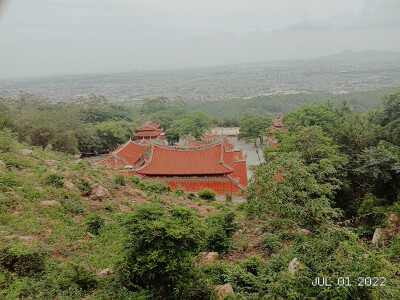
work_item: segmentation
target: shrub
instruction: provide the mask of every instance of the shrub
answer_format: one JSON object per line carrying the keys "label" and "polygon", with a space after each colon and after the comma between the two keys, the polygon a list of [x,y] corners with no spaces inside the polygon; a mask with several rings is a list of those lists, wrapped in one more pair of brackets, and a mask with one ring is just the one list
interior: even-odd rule
{"label": "shrub", "polygon": [[226,197],[226,201],[227,203],[231,203],[232,201],[232,195],[230,194],[226,194],[225,197]]}
{"label": "shrub", "polygon": [[63,208],[68,212],[74,215],[78,214],[83,215],[87,214],[86,213],[86,209],[85,207],[79,200],[75,199],[67,199],[69,200],[62,199],[61,202]]}
{"label": "shrub", "polygon": [[131,176],[133,177],[129,177],[127,180],[134,183],[135,184],[137,184],[141,181],[139,177],[137,176]]}
{"label": "shrub", "polygon": [[206,244],[206,250],[211,251],[215,251],[219,253],[225,253],[230,251],[231,245],[231,238],[235,232],[237,228],[237,224],[235,222],[235,215],[232,211],[224,214],[210,217],[206,220],[210,229],[207,237]]}
{"label": "shrub", "polygon": [[194,193],[189,193],[188,195],[188,199],[193,200],[197,197],[196,196]]}
{"label": "shrub", "polygon": [[93,273],[88,270],[83,266],[78,264],[74,264],[70,263],[62,275],[63,280],[64,279],[71,284],[75,284],[79,286],[82,290],[87,290],[95,287],[97,283],[96,279],[93,274]]}
{"label": "shrub", "polygon": [[62,175],[56,174],[48,174],[45,179],[45,184],[51,186],[57,187],[58,188],[62,188],[64,185],[64,178]]}
{"label": "shrub", "polygon": [[103,207],[104,207],[104,210],[111,212],[113,212],[117,210],[118,209],[118,205],[117,203],[113,201],[108,201],[110,202],[105,203]]}
{"label": "shrub", "polygon": [[10,173],[6,173],[8,174],[0,174],[0,190],[1,192],[5,192],[10,188],[21,185],[21,183],[14,174]]}
{"label": "shrub", "polygon": [[10,130],[8,129],[4,129],[0,130],[0,152],[10,152],[14,150],[16,145],[17,139],[16,135]]}
{"label": "shrub", "polygon": [[137,187],[142,190],[145,191],[154,193],[158,194],[162,194],[167,192],[171,192],[172,191],[171,187],[167,185],[164,183],[154,181],[150,182],[140,181],[137,183]]}
{"label": "shrub", "polygon": [[221,225],[216,225],[218,226],[212,226],[207,237],[206,244],[206,250],[209,251],[214,251],[219,253],[222,254],[229,252],[229,251],[231,247],[231,243],[229,238]]}
{"label": "shrub", "polygon": [[177,189],[173,192],[175,196],[180,197],[184,197],[185,195],[185,193],[183,189]]}
{"label": "shrub", "polygon": [[121,174],[116,174],[114,177],[114,183],[118,186],[124,186],[126,185],[126,181],[124,176]]}
{"label": "shrub", "polygon": [[90,214],[88,215],[87,215],[84,221],[84,223],[87,227],[89,232],[93,234],[98,234],[100,229],[104,226],[105,222],[104,218],[97,214]]}
{"label": "shrub", "polygon": [[132,290],[138,287],[151,289],[163,299],[179,299],[183,297],[186,288],[195,277],[193,261],[193,256],[198,253],[202,235],[200,226],[193,216],[193,212],[182,207],[176,207],[167,211],[158,203],[139,205],[126,222],[128,233],[128,239],[125,244],[122,259],[119,264],[119,274],[123,283]]}
{"label": "shrub", "polygon": [[203,190],[198,192],[198,195],[201,199],[205,200],[210,201],[210,202],[215,200],[216,195],[215,191],[214,191],[210,189],[205,189]]}
{"label": "shrub", "polygon": [[45,263],[44,265],[45,258],[45,254],[42,252],[35,251],[24,247],[25,248],[6,248],[0,249],[0,265],[5,269],[11,272],[15,272],[19,276],[23,277],[26,276],[30,276],[41,275],[45,268]]}
{"label": "shrub", "polygon": [[261,248],[266,251],[270,252],[274,252],[278,250],[278,249],[281,245],[280,241],[279,243],[279,239],[275,234],[269,233],[265,233],[262,238],[261,244]]}
{"label": "shrub", "polygon": [[79,183],[78,184],[78,189],[83,193],[81,194],[86,195],[90,194],[92,189],[90,183],[86,180],[84,179],[80,179]]}

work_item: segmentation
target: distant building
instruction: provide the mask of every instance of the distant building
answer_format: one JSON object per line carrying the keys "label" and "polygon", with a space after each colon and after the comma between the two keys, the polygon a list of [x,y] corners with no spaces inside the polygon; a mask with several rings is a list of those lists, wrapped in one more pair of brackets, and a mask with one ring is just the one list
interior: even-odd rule
{"label": "distant building", "polygon": [[273,126],[274,128],[270,130],[267,136],[267,145],[274,149],[278,149],[277,141],[275,138],[274,133],[278,130],[282,132],[286,132],[287,130],[287,129],[283,127],[283,125],[280,118],[279,120],[273,121]]}
{"label": "distant building", "polygon": [[137,129],[138,133],[134,134],[134,137],[138,140],[153,140],[158,139],[164,141],[165,139],[165,134],[163,129],[159,128],[159,125],[149,122]]}

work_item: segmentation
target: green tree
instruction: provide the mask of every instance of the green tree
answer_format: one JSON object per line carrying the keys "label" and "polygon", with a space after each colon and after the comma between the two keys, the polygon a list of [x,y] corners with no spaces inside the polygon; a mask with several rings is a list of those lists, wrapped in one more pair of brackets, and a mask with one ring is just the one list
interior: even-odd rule
{"label": "green tree", "polygon": [[383,99],[384,108],[382,118],[382,125],[385,126],[385,132],[388,139],[393,143],[400,146],[400,91],[395,93],[388,96]]}
{"label": "green tree", "polygon": [[[167,211],[158,203],[139,205],[126,223],[128,240],[125,244],[123,260],[119,263],[120,275],[125,285],[132,289],[140,287],[152,290],[160,297],[164,299],[178,299],[183,298],[185,287],[194,276],[193,255],[198,253],[202,237],[201,229],[192,212],[179,206]],[[185,298],[191,298],[187,294]]]}
{"label": "green tree", "polygon": [[131,138],[133,134],[136,126],[132,123],[127,121],[117,121],[119,122],[111,121],[106,121],[108,122],[99,123],[94,126],[96,130],[98,135],[102,141],[104,151],[110,151],[114,149],[118,145],[127,142]]}
{"label": "green tree", "polygon": [[205,113],[197,111],[188,115],[183,119],[178,121],[174,126],[179,134],[181,136],[185,135],[189,135],[193,137],[197,140],[201,140],[204,135],[211,127],[211,121],[209,117]]}
{"label": "green tree", "polygon": [[155,113],[160,111],[164,111],[168,110],[171,106],[169,99],[165,97],[157,97],[155,98],[149,98],[145,99],[143,104],[141,108],[141,112],[144,114],[148,114]]}
{"label": "green tree", "polygon": [[400,193],[400,148],[387,142],[381,141],[377,147],[373,147],[366,149],[357,155],[352,172],[356,178],[355,181],[359,183],[359,186],[364,194],[371,192],[377,197],[386,199],[388,205],[390,205],[397,201]]}
{"label": "green tree", "polygon": [[89,98],[80,97],[77,102],[79,106],[79,114],[82,120],[86,123],[92,123],[94,124],[102,122],[111,121],[133,121],[133,117],[135,113],[133,106],[120,105],[109,102],[104,96],[92,94]]}
{"label": "green tree", "polygon": [[[342,211],[331,207],[330,200],[333,197],[335,188],[330,182],[321,183],[318,177],[324,173],[324,169],[320,170],[320,174],[316,176],[315,169],[315,165],[307,165],[300,153],[294,152],[271,154],[267,157],[268,161],[255,168],[254,178],[248,188],[248,203],[246,209],[247,213],[253,217],[265,214],[270,214],[290,220],[295,224],[302,225],[309,225],[317,224],[331,220],[340,216]],[[276,178],[281,174],[281,179]]]}
{"label": "green tree", "polygon": [[308,127],[309,126],[319,126],[326,132],[331,135],[338,123],[338,119],[334,108],[328,105],[312,105],[306,104],[299,110],[295,111],[288,114],[283,117],[283,122],[289,130],[293,130],[300,126]]}
{"label": "green tree", "polygon": [[270,118],[259,116],[255,116],[248,119],[245,119],[240,122],[240,128],[238,137],[239,139],[243,139],[248,142],[251,141],[255,141],[258,137],[260,140],[260,145],[263,141],[263,139],[264,131],[272,125],[272,122]]}

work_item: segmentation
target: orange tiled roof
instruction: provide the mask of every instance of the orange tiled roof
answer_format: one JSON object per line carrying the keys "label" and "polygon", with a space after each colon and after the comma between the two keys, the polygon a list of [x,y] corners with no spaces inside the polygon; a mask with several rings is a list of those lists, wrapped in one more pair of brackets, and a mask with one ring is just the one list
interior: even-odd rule
{"label": "orange tiled roof", "polygon": [[246,162],[245,160],[241,160],[239,161],[235,161],[234,170],[229,176],[240,184],[245,187],[247,187],[248,183],[247,173]]}
{"label": "orange tiled roof", "polygon": [[227,165],[224,160],[226,158],[223,143],[216,143],[205,147],[189,148],[184,149],[180,148],[166,147],[154,144],[152,148],[152,152],[145,166],[137,170],[137,174],[150,175],[200,175],[223,174],[227,174],[232,173],[233,169],[232,166]]}
{"label": "orange tiled roof", "polygon": [[106,158],[97,164],[104,166],[108,166],[112,168],[117,168],[122,166],[122,167],[134,165],[143,155],[147,149],[147,145],[143,145],[136,143],[130,140],[128,142],[122,145],[117,147],[116,149],[106,156]]}
{"label": "orange tiled roof", "polygon": [[221,138],[221,135],[205,135],[202,140],[204,142],[209,142],[215,140],[217,140]]}
{"label": "orange tiled roof", "polygon": [[187,142],[187,147],[191,147],[189,148],[195,147],[204,146],[204,143],[198,142],[199,141],[194,141],[189,139]]}
{"label": "orange tiled roof", "polygon": [[158,125],[150,122],[138,128],[138,131],[153,131],[159,128],[159,125]]}
{"label": "orange tiled roof", "polygon": [[283,125],[281,121],[282,120],[275,120],[277,121],[273,121],[273,125],[274,127],[279,128],[283,127]]}
{"label": "orange tiled roof", "polygon": [[228,177],[214,176],[208,176],[206,177],[195,178],[191,177],[182,177],[176,178],[170,177],[164,178],[160,177],[156,179],[162,181],[168,185],[174,190],[179,188],[184,190],[188,192],[197,192],[206,188],[214,190],[217,194],[222,195],[227,194],[225,193],[231,194],[236,193],[241,190],[240,186],[231,181]]}
{"label": "orange tiled roof", "polygon": [[154,131],[149,131],[147,132],[140,132],[136,134],[133,135],[136,137],[157,137],[162,133]]}

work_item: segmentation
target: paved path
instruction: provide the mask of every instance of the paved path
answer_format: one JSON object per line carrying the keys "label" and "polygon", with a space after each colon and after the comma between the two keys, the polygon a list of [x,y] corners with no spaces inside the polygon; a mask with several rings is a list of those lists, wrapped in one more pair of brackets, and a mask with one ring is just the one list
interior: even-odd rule
{"label": "paved path", "polygon": [[229,138],[229,141],[234,145],[236,150],[242,150],[244,156],[245,155],[247,154],[247,158],[246,162],[247,166],[247,173],[248,179],[250,179],[252,175],[252,171],[250,167],[253,166],[257,165],[263,162],[265,162],[262,149],[258,148],[255,147],[253,143],[250,144],[243,141],[238,141],[237,138]]}

